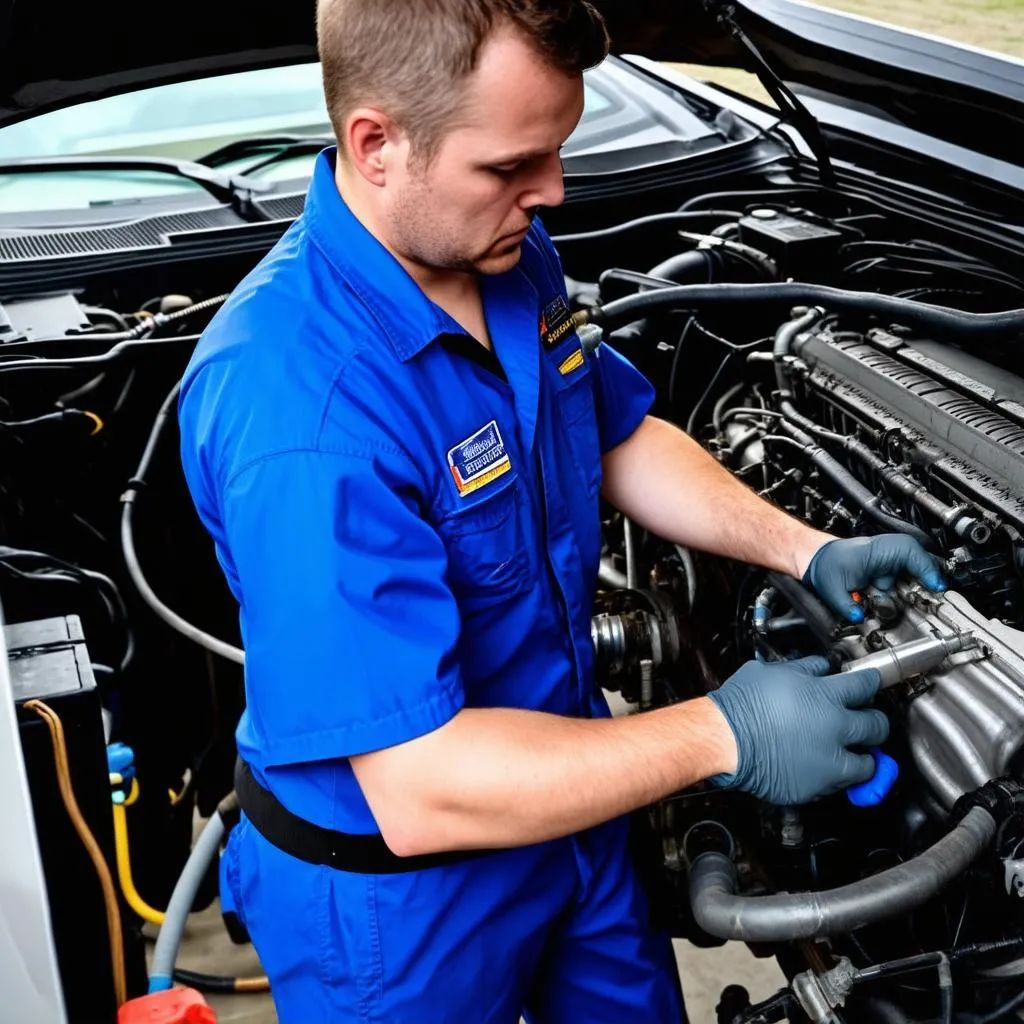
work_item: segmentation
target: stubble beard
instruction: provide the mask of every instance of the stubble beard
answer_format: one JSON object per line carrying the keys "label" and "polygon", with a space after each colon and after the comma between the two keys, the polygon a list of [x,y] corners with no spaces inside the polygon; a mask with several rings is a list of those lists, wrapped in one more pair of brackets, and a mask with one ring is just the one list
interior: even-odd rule
{"label": "stubble beard", "polygon": [[424,212],[429,209],[429,189],[408,193],[394,206],[392,217],[392,235],[396,249],[406,258],[435,271],[488,275],[502,273],[515,266],[519,259],[521,242],[508,240],[492,242],[482,251],[466,252],[466,242],[455,237],[451,228]]}

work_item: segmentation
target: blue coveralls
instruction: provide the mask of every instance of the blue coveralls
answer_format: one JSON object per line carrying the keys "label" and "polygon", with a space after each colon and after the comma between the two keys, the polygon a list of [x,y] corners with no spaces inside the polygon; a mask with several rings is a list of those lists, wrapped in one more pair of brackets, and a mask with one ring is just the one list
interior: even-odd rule
{"label": "blue coveralls", "polygon": [[[326,828],[365,834],[378,830],[346,757],[410,740],[441,726],[464,706],[536,709],[572,716],[607,716],[608,707],[593,681],[590,623],[601,542],[598,501],[602,454],[628,437],[647,413],[654,395],[645,379],[610,348],[585,357],[569,324],[560,261],[538,222],[528,234],[516,269],[480,281],[496,360],[431,301],[348,210],[333,184],[334,151],[318,157],[303,214],[236,290],[202,336],[183,381],[179,410],[183,465],[191,492],[240,608],[247,704],[236,734],[239,751],[261,782],[292,812]],[[269,844],[243,815],[222,858],[222,898],[238,912],[266,969],[282,1024],[384,1021],[391,1024],[515,1024],[520,1013],[543,1024],[676,1024],[683,1012],[670,941],[649,927],[647,903],[627,854],[625,819],[570,837],[404,874],[356,874],[298,861]]]}

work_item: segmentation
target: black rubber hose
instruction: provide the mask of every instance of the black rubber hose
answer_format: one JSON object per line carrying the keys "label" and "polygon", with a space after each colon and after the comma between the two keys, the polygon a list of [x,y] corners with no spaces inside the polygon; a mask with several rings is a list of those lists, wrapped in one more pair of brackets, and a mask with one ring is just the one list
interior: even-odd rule
{"label": "black rubber hose", "polygon": [[690,867],[690,900],[696,922],[705,932],[716,937],[747,942],[786,942],[848,933],[881,920],[904,914],[926,902],[968,867],[993,840],[997,822],[987,810],[977,805],[946,835],[916,857],[864,879],[831,890],[746,897],[737,894],[737,872],[730,856],[717,851],[701,852]]}
{"label": "black rubber hose", "polygon": [[690,250],[673,255],[647,272],[650,277],[659,278],[680,283],[685,283],[696,278],[707,278],[709,274],[709,260],[704,250]]}
{"label": "black rubber hose", "polygon": [[266,976],[241,977],[222,976],[175,968],[174,973],[174,980],[199,992],[240,994],[244,993],[269,992],[269,984]]}
{"label": "black rubber hose", "polygon": [[579,321],[595,323],[607,329],[629,322],[664,308],[693,309],[706,306],[748,303],[773,303],[795,305],[820,305],[830,310],[871,314],[940,335],[983,334],[987,337],[1006,336],[1017,338],[1024,335],[1024,310],[1020,309],[993,313],[974,313],[875,293],[854,291],[800,282],[686,285],[628,296],[577,314]]}
{"label": "black rubber hose", "polygon": [[801,582],[787,575],[771,572],[767,577],[769,585],[788,602],[792,609],[798,613],[812,633],[819,639],[826,648],[830,648],[841,626],[825,604]]}
{"label": "black rubber hose", "polygon": [[1010,1014],[1022,1006],[1024,1006],[1024,991],[1022,991],[989,1013],[974,1019],[974,1024],[994,1024],[1005,1019]]}
{"label": "black rubber hose", "polygon": [[879,1022],[879,1024],[919,1024],[921,1023],[907,1016],[902,1010],[889,1000],[878,997],[873,997],[866,1002],[866,1008],[870,1011],[871,1015],[868,1019]]}

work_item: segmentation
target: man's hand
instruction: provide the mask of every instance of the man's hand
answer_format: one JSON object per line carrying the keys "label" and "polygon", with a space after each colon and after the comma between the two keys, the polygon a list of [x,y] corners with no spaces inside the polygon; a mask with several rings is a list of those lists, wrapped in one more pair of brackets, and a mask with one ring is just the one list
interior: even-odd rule
{"label": "man's hand", "polygon": [[946,590],[938,559],[925,551],[918,541],[902,534],[886,534],[881,536],[831,540],[819,547],[813,556],[803,577],[836,612],[852,622],[861,622],[865,611],[851,596],[852,592],[861,591],[871,586],[884,593],[893,591],[897,575],[906,572],[934,591]]}
{"label": "man's hand", "polygon": [[877,710],[855,710],[871,700],[879,688],[880,676],[874,668],[824,677],[830,666],[827,660],[819,656],[784,662],[747,662],[719,688],[708,695],[724,716],[735,737],[738,759],[734,774],[713,776],[711,782],[724,788],[739,788],[773,804],[798,805],[869,779],[875,770],[871,754],[851,752],[848,747],[878,746],[887,738],[889,727],[885,714]]}

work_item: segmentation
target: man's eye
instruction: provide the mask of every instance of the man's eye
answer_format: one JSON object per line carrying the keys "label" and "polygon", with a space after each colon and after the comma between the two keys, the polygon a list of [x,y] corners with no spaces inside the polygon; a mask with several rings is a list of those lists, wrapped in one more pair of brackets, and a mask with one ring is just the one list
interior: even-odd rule
{"label": "man's eye", "polygon": [[486,168],[492,173],[503,178],[510,178],[519,168],[521,164],[517,163],[512,165],[505,165],[493,166]]}

